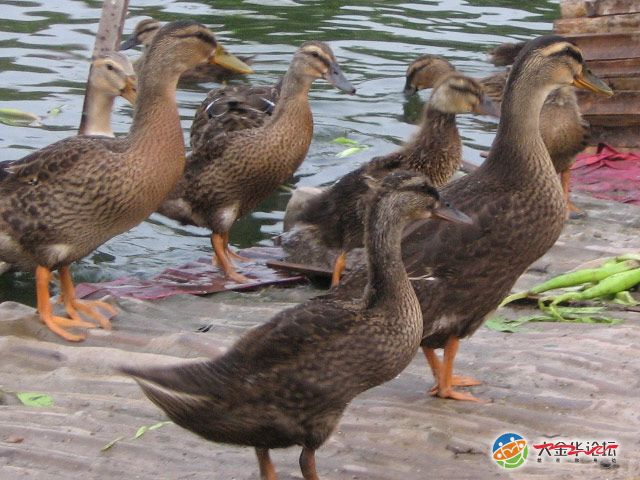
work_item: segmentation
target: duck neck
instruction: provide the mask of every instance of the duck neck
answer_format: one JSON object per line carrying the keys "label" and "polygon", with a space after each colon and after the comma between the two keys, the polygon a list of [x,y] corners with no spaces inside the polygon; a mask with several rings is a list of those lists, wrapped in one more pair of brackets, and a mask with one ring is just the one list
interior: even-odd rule
{"label": "duck neck", "polygon": [[82,133],[88,135],[100,135],[113,137],[114,135],[111,125],[111,114],[115,98],[113,96],[100,94],[95,92],[95,88],[89,88],[90,95],[86,102],[88,106],[86,117],[87,123],[84,128]]}
{"label": "duck neck", "polygon": [[392,305],[402,310],[405,302],[410,302],[415,295],[406,272],[402,258],[401,249],[401,239],[403,230],[406,223],[404,219],[398,220],[396,211],[402,206],[395,204],[400,201],[391,197],[385,197],[372,204],[366,219],[365,241],[368,261],[368,281],[363,300],[366,308],[371,308],[379,305],[388,307]]}
{"label": "duck neck", "polygon": [[446,113],[427,105],[419,130],[405,148],[408,155],[406,167],[421,172],[431,179],[432,183],[437,186],[444,185],[459,166],[462,148],[454,113]]}
{"label": "duck neck", "polygon": [[550,157],[540,134],[540,112],[547,96],[551,92],[551,88],[545,85],[537,87],[515,78],[511,83],[507,85],[501,107],[501,118],[496,137],[490,153],[485,163],[486,168],[508,177],[524,179],[533,178],[541,174],[555,176],[555,171]]}
{"label": "duck neck", "polygon": [[[166,167],[168,163],[173,165],[180,164],[176,157],[181,157],[180,171],[184,168],[184,139],[177,107],[175,92],[180,73],[175,71],[159,74],[152,68],[156,63],[153,58],[149,57],[143,67],[139,80],[139,93],[134,112],[132,125],[128,138],[133,149],[139,149],[147,153],[143,157],[154,164],[158,168]],[[148,155],[152,151],[157,155]]]}
{"label": "duck neck", "polygon": [[313,79],[306,77],[297,75],[294,68],[290,68],[282,80],[282,84],[280,92],[280,97],[271,118],[269,125],[273,126],[280,125],[281,120],[286,118],[288,123],[298,128],[302,128],[311,121],[312,126],[312,116],[309,104],[308,95]]}

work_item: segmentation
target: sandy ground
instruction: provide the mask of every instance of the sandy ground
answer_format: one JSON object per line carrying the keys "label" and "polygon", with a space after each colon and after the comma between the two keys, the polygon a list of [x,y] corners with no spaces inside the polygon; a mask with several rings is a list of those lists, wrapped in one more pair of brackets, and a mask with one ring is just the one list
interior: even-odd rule
{"label": "sandy ground", "polygon": [[[441,400],[425,394],[433,380],[420,354],[397,379],[359,396],[348,409],[336,432],[317,454],[319,475],[324,479],[381,479],[393,480],[513,478],[532,479],[640,479],[640,313],[616,312],[626,322],[612,326],[557,323],[534,323],[511,335],[482,328],[469,340],[463,342],[456,363],[457,371],[480,379],[485,383],[471,389],[475,395],[491,402],[485,405]],[[30,307],[10,302],[0,305],[0,479],[72,479],[255,479],[259,477],[253,450],[209,443],[170,423],[133,440],[137,429],[166,419],[142,394],[134,382],[113,372],[113,365],[125,363],[173,363],[183,358],[216,356],[246,330],[265,321],[276,312],[317,293],[307,286],[282,290],[268,289],[258,293],[226,293],[206,297],[180,296],[152,303],[122,299],[113,300],[121,310],[111,332],[93,330],[83,344],[66,344],[41,326]],[[519,289],[595,258],[639,248],[640,208],[579,198],[579,204],[589,212],[586,219],[569,222],[556,246],[519,280]],[[595,462],[554,461],[547,458],[537,464],[532,444],[545,440],[617,441],[620,446],[613,464],[609,458]],[[489,454],[495,438],[506,432],[517,432],[530,442],[529,460],[523,467],[508,472],[494,464]],[[280,480],[301,478],[297,464],[298,448],[272,452]],[[40,408],[21,406],[14,392],[44,392],[55,399],[52,407]],[[513,307],[500,312],[512,316],[530,313],[530,307]],[[104,453],[102,446],[119,437],[124,437]]]}

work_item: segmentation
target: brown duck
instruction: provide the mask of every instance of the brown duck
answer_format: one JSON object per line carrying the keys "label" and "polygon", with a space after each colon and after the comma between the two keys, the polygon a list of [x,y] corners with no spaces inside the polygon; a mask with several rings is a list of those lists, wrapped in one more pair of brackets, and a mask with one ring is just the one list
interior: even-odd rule
{"label": "brown duck", "polygon": [[280,98],[271,117],[263,126],[235,131],[228,131],[220,121],[212,125],[209,140],[199,143],[188,160],[184,175],[174,191],[160,207],[159,212],[180,222],[208,228],[212,231],[211,240],[216,259],[227,277],[237,282],[246,282],[250,280],[234,270],[231,258],[243,259],[230,251],[228,247],[229,231],[236,219],[250,212],[263,200],[294,173],[306,156],[313,135],[313,120],[308,98],[311,85],[316,79],[323,78],[342,90],[353,94],[356,90],[344,77],[330,48],[322,42],[311,41],[305,43],[298,49],[282,82]]}
{"label": "brown duck", "polygon": [[[531,41],[523,49],[514,65],[505,89],[497,135],[487,160],[470,174],[445,186],[442,191],[444,196],[473,219],[473,225],[425,223],[409,227],[403,242],[403,258],[421,305],[424,324],[424,335],[421,345],[437,382],[432,392],[440,397],[475,401],[473,396],[453,389],[453,385],[470,385],[479,383],[471,379],[453,376],[453,363],[460,339],[472,334],[498,305],[524,270],[554,244],[563,226],[565,205],[562,189],[550,157],[539,132],[540,112],[547,96],[555,88],[572,85],[607,95],[613,93],[606,85],[590,73],[585,65],[581,51],[561,36],[545,36]],[[366,281],[366,270],[362,267],[345,278],[332,295],[352,297],[359,295]],[[440,362],[435,353],[436,348],[444,348],[444,362]]]}
{"label": "brown duck", "polygon": [[[239,56],[238,58],[247,65],[241,69],[235,68],[228,68],[222,65],[200,64],[186,71],[180,76],[180,85],[215,81],[221,83],[229,79],[234,75],[239,73],[243,74],[252,73],[251,69],[246,66],[251,64],[254,57],[245,57]],[[134,61],[135,72],[139,73],[143,64],[146,60],[147,56],[147,50],[153,39],[162,26],[161,22],[152,18],[140,20],[135,27],[133,32],[120,46],[120,50],[126,50],[141,45],[145,48],[140,57]]]}
{"label": "brown duck", "polygon": [[[115,313],[115,309],[105,302],[81,301],[76,298],[69,265],[85,256],[110,238],[133,227],[152,213],[171,190],[181,175],[184,167],[184,143],[175,98],[175,89],[180,74],[186,69],[205,61],[215,61],[246,68],[234,57],[215,57],[217,43],[212,33],[202,25],[188,21],[169,24],[160,31],[149,49],[149,58],[141,73],[138,99],[129,136],[115,139],[101,136],[76,136],[54,143],[15,162],[0,172],[0,259],[20,269],[36,272],[37,304],[41,320],[54,332],[68,340],[79,341],[83,336],[67,332],[66,327],[94,327],[80,318],[78,311],[85,313],[97,320],[103,328],[110,328],[109,320],[97,308]],[[49,283],[53,269],[59,269],[64,304],[70,318],[54,316],[50,302]]]}
{"label": "brown duck", "polygon": [[[581,115],[575,92],[572,87],[562,87],[553,91],[547,98],[541,112],[540,126],[542,138],[549,152],[557,172],[560,174],[569,215],[572,212],[580,213],[579,209],[572,204],[569,198],[570,186],[570,171],[576,156],[587,146],[590,134],[590,127],[588,123]],[[493,49],[489,54],[490,60],[495,66],[505,66],[513,64],[518,53],[524,46],[526,42],[504,43]],[[488,77],[480,81],[487,87],[487,92],[495,101],[500,102],[509,72],[508,70]]]}
{"label": "brown duck", "polygon": [[305,480],[318,480],[314,453],[332,433],[349,402],[359,393],[392,379],[406,367],[414,356],[421,339],[422,323],[419,304],[404,270],[400,249],[401,232],[408,221],[431,216],[458,222],[469,222],[468,217],[443,204],[436,191],[424,177],[415,173],[397,172],[384,179],[375,194],[367,222],[368,282],[362,302],[342,302],[320,297],[281,312],[268,322],[248,332],[221,357],[204,362],[183,364],[172,367],[125,367],[120,370],[134,377],[146,395],[176,423],[208,440],[255,447],[262,479],[276,480],[276,473],[269,456],[269,449],[301,445],[300,466]]}
{"label": "brown duck", "polygon": [[88,107],[86,118],[81,129],[80,133],[86,135],[100,135],[114,137],[111,125],[111,114],[116,96],[121,96],[133,104],[137,96],[137,78],[130,60],[123,54],[119,52],[109,52],[95,58],[92,63],[91,72],[88,80],[89,86],[87,90],[88,97],[86,103]]}
{"label": "brown duck", "polygon": [[448,70],[438,80],[424,111],[419,131],[400,149],[387,155],[375,158],[366,164],[344,176],[332,186],[310,200],[295,220],[303,225],[315,227],[322,244],[328,248],[338,249],[340,253],[333,266],[332,287],[338,284],[345,265],[347,252],[363,245],[364,221],[365,206],[368,200],[369,178],[379,179],[398,169],[410,170],[422,173],[436,186],[444,185],[459,168],[462,156],[462,145],[455,119],[456,114],[465,113],[488,114],[495,113],[489,100],[484,96],[481,86],[476,81]]}

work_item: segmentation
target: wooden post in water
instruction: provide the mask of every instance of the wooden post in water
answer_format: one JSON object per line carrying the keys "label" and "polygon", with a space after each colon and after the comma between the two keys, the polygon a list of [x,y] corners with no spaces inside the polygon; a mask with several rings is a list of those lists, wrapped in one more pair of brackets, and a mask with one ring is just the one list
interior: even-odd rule
{"label": "wooden post in water", "polygon": [[[111,51],[117,51],[119,46],[125,19],[128,7],[128,0],[104,0],[101,17],[92,55],[92,61],[98,56]],[[89,91],[92,85],[87,81],[84,101],[79,129],[79,134],[84,134],[87,121]],[[89,74],[89,79],[91,75],[91,68]]]}

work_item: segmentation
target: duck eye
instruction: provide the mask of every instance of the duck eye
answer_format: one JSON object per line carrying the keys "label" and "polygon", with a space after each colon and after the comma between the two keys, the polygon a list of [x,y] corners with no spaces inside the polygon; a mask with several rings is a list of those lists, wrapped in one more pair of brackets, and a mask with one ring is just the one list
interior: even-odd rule
{"label": "duck eye", "polygon": [[313,57],[318,58],[319,58],[319,53],[317,51],[313,51],[311,54]]}
{"label": "duck eye", "polygon": [[109,64],[107,64],[107,69],[111,71],[115,69],[114,68],[113,65]]}

